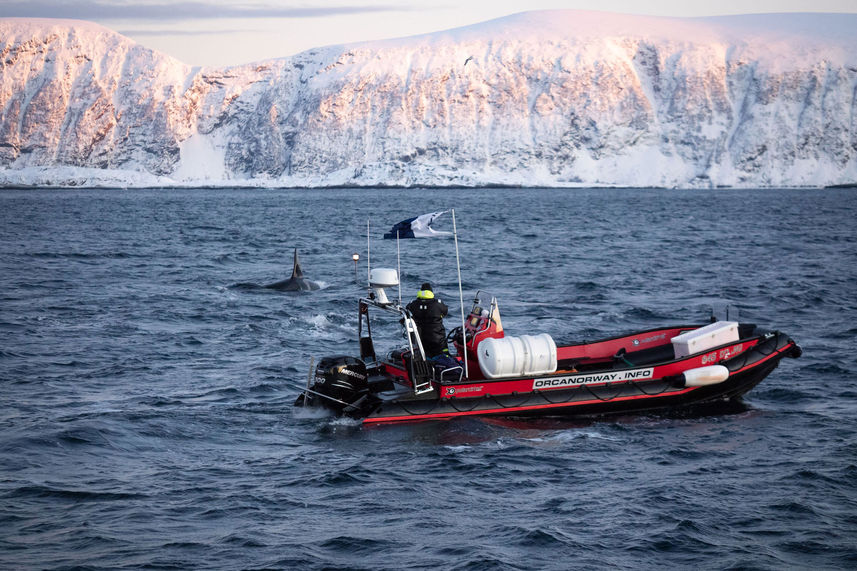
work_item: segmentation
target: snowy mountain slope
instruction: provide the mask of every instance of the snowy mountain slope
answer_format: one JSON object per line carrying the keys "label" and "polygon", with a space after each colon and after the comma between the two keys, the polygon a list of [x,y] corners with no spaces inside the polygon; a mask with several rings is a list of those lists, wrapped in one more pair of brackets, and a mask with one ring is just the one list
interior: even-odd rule
{"label": "snowy mountain slope", "polygon": [[188,70],[178,62],[151,52],[104,28],[85,23],[42,20],[5,20],[0,25],[2,72],[0,76],[0,101],[2,108],[0,119],[0,160],[4,166],[68,165],[101,168],[124,165],[158,174],[170,173],[179,159],[178,141],[188,128],[180,120],[183,86]]}
{"label": "snowy mountain slope", "polygon": [[529,12],[465,28],[416,37],[311,50],[292,57],[225,69],[192,69],[96,25],[72,21],[0,19],[0,184],[196,185],[201,184],[301,186],[350,185],[477,185],[481,184],[675,186],[814,186],[857,182],[857,38],[857,15],[798,14],[688,19],[655,18],[575,11]]}

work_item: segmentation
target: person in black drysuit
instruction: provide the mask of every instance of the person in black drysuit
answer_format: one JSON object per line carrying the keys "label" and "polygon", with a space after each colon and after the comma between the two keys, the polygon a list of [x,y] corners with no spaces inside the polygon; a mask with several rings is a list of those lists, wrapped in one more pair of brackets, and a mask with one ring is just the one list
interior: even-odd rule
{"label": "person in black drysuit", "polygon": [[409,303],[407,307],[415,321],[427,358],[431,359],[442,356],[448,356],[448,350],[446,338],[446,331],[442,320],[448,313],[448,307],[439,299],[435,297],[430,283],[423,283],[421,289],[417,294],[417,299]]}

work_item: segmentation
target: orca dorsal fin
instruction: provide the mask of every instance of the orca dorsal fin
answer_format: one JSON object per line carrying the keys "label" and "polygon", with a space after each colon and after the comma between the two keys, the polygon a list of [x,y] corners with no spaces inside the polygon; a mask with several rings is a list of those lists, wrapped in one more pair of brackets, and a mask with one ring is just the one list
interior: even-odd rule
{"label": "orca dorsal fin", "polygon": [[303,278],[303,274],[301,266],[299,261],[297,248],[295,248],[294,255],[294,262],[293,267],[292,278]]}

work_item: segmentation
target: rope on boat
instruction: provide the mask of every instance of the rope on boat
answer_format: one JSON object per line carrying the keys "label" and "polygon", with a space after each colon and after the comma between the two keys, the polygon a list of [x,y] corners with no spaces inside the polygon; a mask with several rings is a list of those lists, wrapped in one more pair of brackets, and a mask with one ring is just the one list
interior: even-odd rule
{"label": "rope on boat", "polygon": [[666,392],[669,387],[668,383],[664,383],[660,391],[655,391],[650,393],[645,391],[644,389],[633,380],[627,381],[632,385],[644,395],[649,396],[654,396],[662,394]]}
{"label": "rope on boat", "polygon": [[[528,394],[524,396],[524,400],[517,404],[511,404],[507,406],[501,402],[494,396],[490,394],[485,395],[496,403],[496,404],[502,408],[518,408],[524,406],[530,402],[532,395]],[[519,393],[516,392],[509,396],[515,396]]]}
{"label": "rope on boat", "polygon": [[411,412],[406,406],[399,402],[394,403],[404,411],[412,416],[417,416],[423,414],[431,414],[439,406],[442,401],[441,399],[437,399],[434,403],[431,408],[424,412]]}
{"label": "rope on boat", "polygon": [[[779,338],[781,334],[777,331],[775,331],[771,338],[765,343],[761,346],[757,346],[760,353],[767,357],[774,353],[779,352],[778,346]],[[769,352],[765,353],[762,348],[765,344],[769,344],[773,347]]]}
{"label": "rope on boat", "polygon": [[[524,399],[518,403],[510,404],[506,404],[493,395],[489,394],[484,395],[478,399],[470,409],[465,409],[457,407],[453,399],[449,399],[450,406],[458,412],[472,412],[479,406],[482,401],[489,399],[501,408],[505,409],[522,407],[531,402],[533,396],[539,396],[544,401],[549,404],[566,404],[574,401],[575,392],[573,392],[563,399],[553,400],[547,396],[547,392],[536,389],[529,395],[525,395]],[[603,402],[607,402],[618,398],[622,392],[622,385],[612,396],[602,397],[586,385],[583,385],[593,397]],[[648,393],[633,381],[629,381],[628,385],[632,385],[642,394],[648,396],[653,396],[665,393],[669,387],[666,385],[659,391]]]}
{"label": "rope on boat", "polygon": [[426,411],[422,412],[413,412],[406,407],[401,403],[396,403],[397,407],[398,406],[408,414],[412,416],[425,415],[430,414],[437,408],[441,401],[437,400],[431,408]]}
{"label": "rope on boat", "polygon": [[456,405],[454,401],[456,400],[454,397],[449,399],[450,406],[458,412],[471,412],[475,410],[479,405],[481,401],[486,400],[484,395],[475,401],[474,406],[467,410],[463,409],[459,409]]}
{"label": "rope on boat", "polygon": [[622,385],[619,385],[619,389],[614,395],[607,398],[603,398],[595,392],[593,390],[589,385],[583,385],[592,396],[599,400],[603,402],[608,402],[615,399],[619,397],[622,391]]}
{"label": "rope on boat", "polygon": [[[781,332],[775,331],[773,336],[763,342],[757,344],[748,350],[733,358],[728,360],[724,363],[730,371],[730,374],[735,371],[741,370],[747,366],[751,355],[755,353],[759,355],[763,358],[781,352],[778,346]],[[770,346],[769,350],[766,346]]]}
{"label": "rope on boat", "polygon": [[545,392],[537,389],[532,392],[543,398],[547,403],[552,404],[558,404],[572,402],[570,397],[564,400],[553,401],[546,396]]}
{"label": "rope on boat", "polygon": [[[752,349],[727,361],[727,367],[730,371],[730,374],[735,371],[739,370],[743,368],[747,365],[747,361],[749,356],[754,350]],[[741,359],[741,363],[739,367],[738,363],[738,359]],[[733,370],[733,363],[735,366]]]}

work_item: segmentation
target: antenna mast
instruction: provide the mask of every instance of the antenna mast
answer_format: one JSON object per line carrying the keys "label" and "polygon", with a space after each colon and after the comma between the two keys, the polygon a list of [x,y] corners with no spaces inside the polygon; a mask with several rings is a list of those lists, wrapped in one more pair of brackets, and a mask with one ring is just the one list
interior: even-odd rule
{"label": "antenna mast", "polygon": [[370,222],[367,217],[367,287],[371,287],[371,266],[370,243]]}
{"label": "antenna mast", "polygon": [[401,284],[401,275],[400,254],[399,235],[399,231],[397,228],[396,232],[397,254],[397,262],[398,300],[400,306],[402,305]]}
{"label": "antenna mast", "polygon": [[456,257],[458,276],[458,281],[460,298],[461,316],[462,346],[465,353],[463,356],[465,371],[465,378],[469,379],[468,360],[467,358],[466,347],[465,318],[463,300],[463,293],[461,276],[460,261],[455,214],[455,210],[451,209],[453,224],[453,229],[456,253]]}

